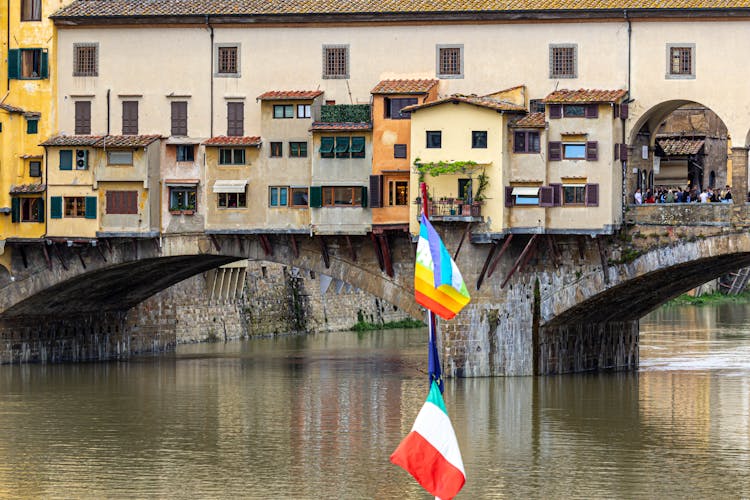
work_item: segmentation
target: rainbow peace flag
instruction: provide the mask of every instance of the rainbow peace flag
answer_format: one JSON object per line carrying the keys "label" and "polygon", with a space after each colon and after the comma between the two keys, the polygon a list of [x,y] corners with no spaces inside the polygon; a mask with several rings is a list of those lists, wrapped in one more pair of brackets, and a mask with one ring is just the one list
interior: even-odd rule
{"label": "rainbow peace flag", "polygon": [[417,302],[442,318],[448,320],[453,318],[470,300],[470,296],[460,272],[444,245],[440,237],[424,214],[422,214],[417,249],[415,271],[415,297]]}

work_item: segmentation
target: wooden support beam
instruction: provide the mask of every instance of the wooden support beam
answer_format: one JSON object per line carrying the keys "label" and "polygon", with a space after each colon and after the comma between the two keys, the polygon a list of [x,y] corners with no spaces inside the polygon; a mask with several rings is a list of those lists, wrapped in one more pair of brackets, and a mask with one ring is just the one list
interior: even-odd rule
{"label": "wooden support beam", "polygon": [[130,241],[132,241],[133,249],[136,261],[138,258],[138,240],[135,238],[134,238]]}
{"label": "wooden support beam", "polygon": [[349,235],[346,235],[345,237],[352,261],[355,262],[357,261],[357,256],[353,245],[351,239]]}
{"label": "wooden support beam", "polygon": [[483,282],[491,260],[497,249],[499,245],[499,242],[495,241],[492,245],[485,260],[484,264],[477,281],[476,286],[476,290],[479,290]]}
{"label": "wooden support beam", "polygon": [[83,257],[81,248],[77,248],[77,254],[84,270],[85,269],[87,268]]}
{"label": "wooden support beam", "polygon": [[394,277],[394,272],[392,264],[391,255],[387,237],[385,233],[377,236],[379,241],[380,246],[383,257],[384,265],[386,274],[390,277]]}
{"label": "wooden support beam", "polygon": [[[538,240],[532,245],[531,249],[521,263],[519,267],[516,272],[522,273],[526,267],[528,263],[532,258],[536,256],[539,248],[538,244]],[[540,237],[539,239],[541,239],[541,235]]]}
{"label": "wooden support beam", "polygon": [[539,234],[534,234],[530,239],[521,254],[517,259],[514,264],[507,276],[501,285],[501,288],[504,288],[515,272],[523,265],[527,262],[529,254],[531,249],[535,247]]}
{"label": "wooden support beam", "polygon": [[68,268],[64,260],[58,245],[56,244],[55,243],[53,247],[60,263],[64,270],[68,271]]}
{"label": "wooden support beam", "polygon": [[495,270],[497,265],[505,252],[507,251],[513,238],[513,234],[509,234],[505,240],[501,249],[499,253],[495,258],[488,270],[487,278],[491,277]]}
{"label": "wooden support beam", "polygon": [[379,264],[380,270],[383,271],[385,270],[383,255],[378,241],[377,236],[374,232],[370,233],[371,238]]}
{"label": "wooden support beam", "polygon": [[217,251],[221,251],[221,245],[216,236],[217,235],[211,234],[209,236],[214,246]]}
{"label": "wooden support beam", "polygon": [[107,260],[99,244],[95,248],[104,262],[107,262]]}
{"label": "wooden support beam", "polygon": [[273,249],[270,240],[266,234],[260,234],[259,236],[260,242],[266,256],[270,256],[273,255]]}
{"label": "wooden support beam", "polygon": [[107,250],[111,255],[112,251],[111,245],[109,239],[104,239],[103,242],[106,247]]}
{"label": "wooden support beam", "polygon": [[607,284],[609,284],[608,268],[608,264],[606,256],[605,250],[602,244],[602,238],[597,236],[596,240],[600,256],[601,262],[604,281]]}
{"label": "wooden support beam", "polygon": [[462,235],[461,239],[453,257],[454,261],[457,260],[459,253],[466,238],[470,233],[470,232],[472,224],[471,222],[466,225],[466,229]]}
{"label": "wooden support beam", "polygon": [[583,260],[585,259],[586,247],[586,241],[585,236],[580,235],[582,236],[578,236],[578,248],[580,259]]}
{"label": "wooden support beam", "polygon": [[326,269],[330,268],[330,258],[325,238],[324,236],[320,236],[319,238],[320,248],[321,246],[321,251]]}
{"label": "wooden support beam", "polygon": [[28,268],[28,262],[24,244],[20,244],[18,248],[19,248],[21,255],[24,268]]}
{"label": "wooden support beam", "polygon": [[239,250],[242,255],[244,252],[243,238],[240,236],[236,236],[236,238]]}
{"label": "wooden support beam", "polygon": [[296,238],[294,234],[290,234],[291,245],[292,247],[294,258],[299,258],[299,249],[297,243]]}
{"label": "wooden support beam", "polygon": [[557,250],[554,243],[552,235],[545,235],[545,240],[546,240],[550,256],[550,258],[554,264],[555,268],[558,268],[560,264]]}
{"label": "wooden support beam", "polygon": [[159,244],[159,240],[158,238],[154,238],[151,240],[154,246],[155,250],[157,254],[161,254],[161,248]]}
{"label": "wooden support beam", "polygon": [[43,249],[43,253],[49,270],[52,270],[52,261],[50,257],[49,252],[47,248],[47,244],[43,243],[42,247]]}

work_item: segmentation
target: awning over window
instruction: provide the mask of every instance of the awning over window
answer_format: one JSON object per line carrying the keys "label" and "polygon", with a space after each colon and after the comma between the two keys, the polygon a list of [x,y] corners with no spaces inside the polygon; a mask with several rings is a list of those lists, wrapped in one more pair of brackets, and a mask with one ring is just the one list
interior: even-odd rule
{"label": "awning over window", "polygon": [[244,193],[247,185],[247,180],[216,180],[213,186],[213,193]]}
{"label": "awning over window", "polygon": [[198,179],[166,179],[165,182],[166,185],[172,187],[191,187],[195,186],[200,183]]}
{"label": "awning over window", "polygon": [[521,196],[538,196],[539,187],[514,187],[511,194],[514,196],[520,195]]}

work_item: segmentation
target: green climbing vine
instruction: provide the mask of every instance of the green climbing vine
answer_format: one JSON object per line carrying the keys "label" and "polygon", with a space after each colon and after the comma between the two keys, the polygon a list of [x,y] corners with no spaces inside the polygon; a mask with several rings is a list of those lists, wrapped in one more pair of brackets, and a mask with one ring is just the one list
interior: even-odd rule
{"label": "green climbing vine", "polygon": [[473,170],[477,166],[477,162],[473,161],[454,161],[448,162],[444,161],[424,163],[418,157],[414,162],[414,166],[419,175],[419,181],[423,182],[426,175],[435,176],[446,174],[466,173]]}

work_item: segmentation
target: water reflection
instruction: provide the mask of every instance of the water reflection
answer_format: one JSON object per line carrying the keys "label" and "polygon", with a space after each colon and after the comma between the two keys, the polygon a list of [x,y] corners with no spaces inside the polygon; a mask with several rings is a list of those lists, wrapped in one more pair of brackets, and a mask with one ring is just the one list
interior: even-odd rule
{"label": "water reflection", "polygon": [[[129,363],[0,367],[0,497],[70,497],[429,498],[408,475],[388,462],[388,456],[409,431],[426,395],[426,332],[406,330],[357,334],[352,332],[256,340],[238,343],[182,346],[174,357],[140,358]],[[549,378],[461,379],[446,383],[446,403],[462,449],[468,478],[460,498],[750,497],[750,336],[750,310],[744,307],[663,309],[643,320],[640,374],[599,374]]]}

